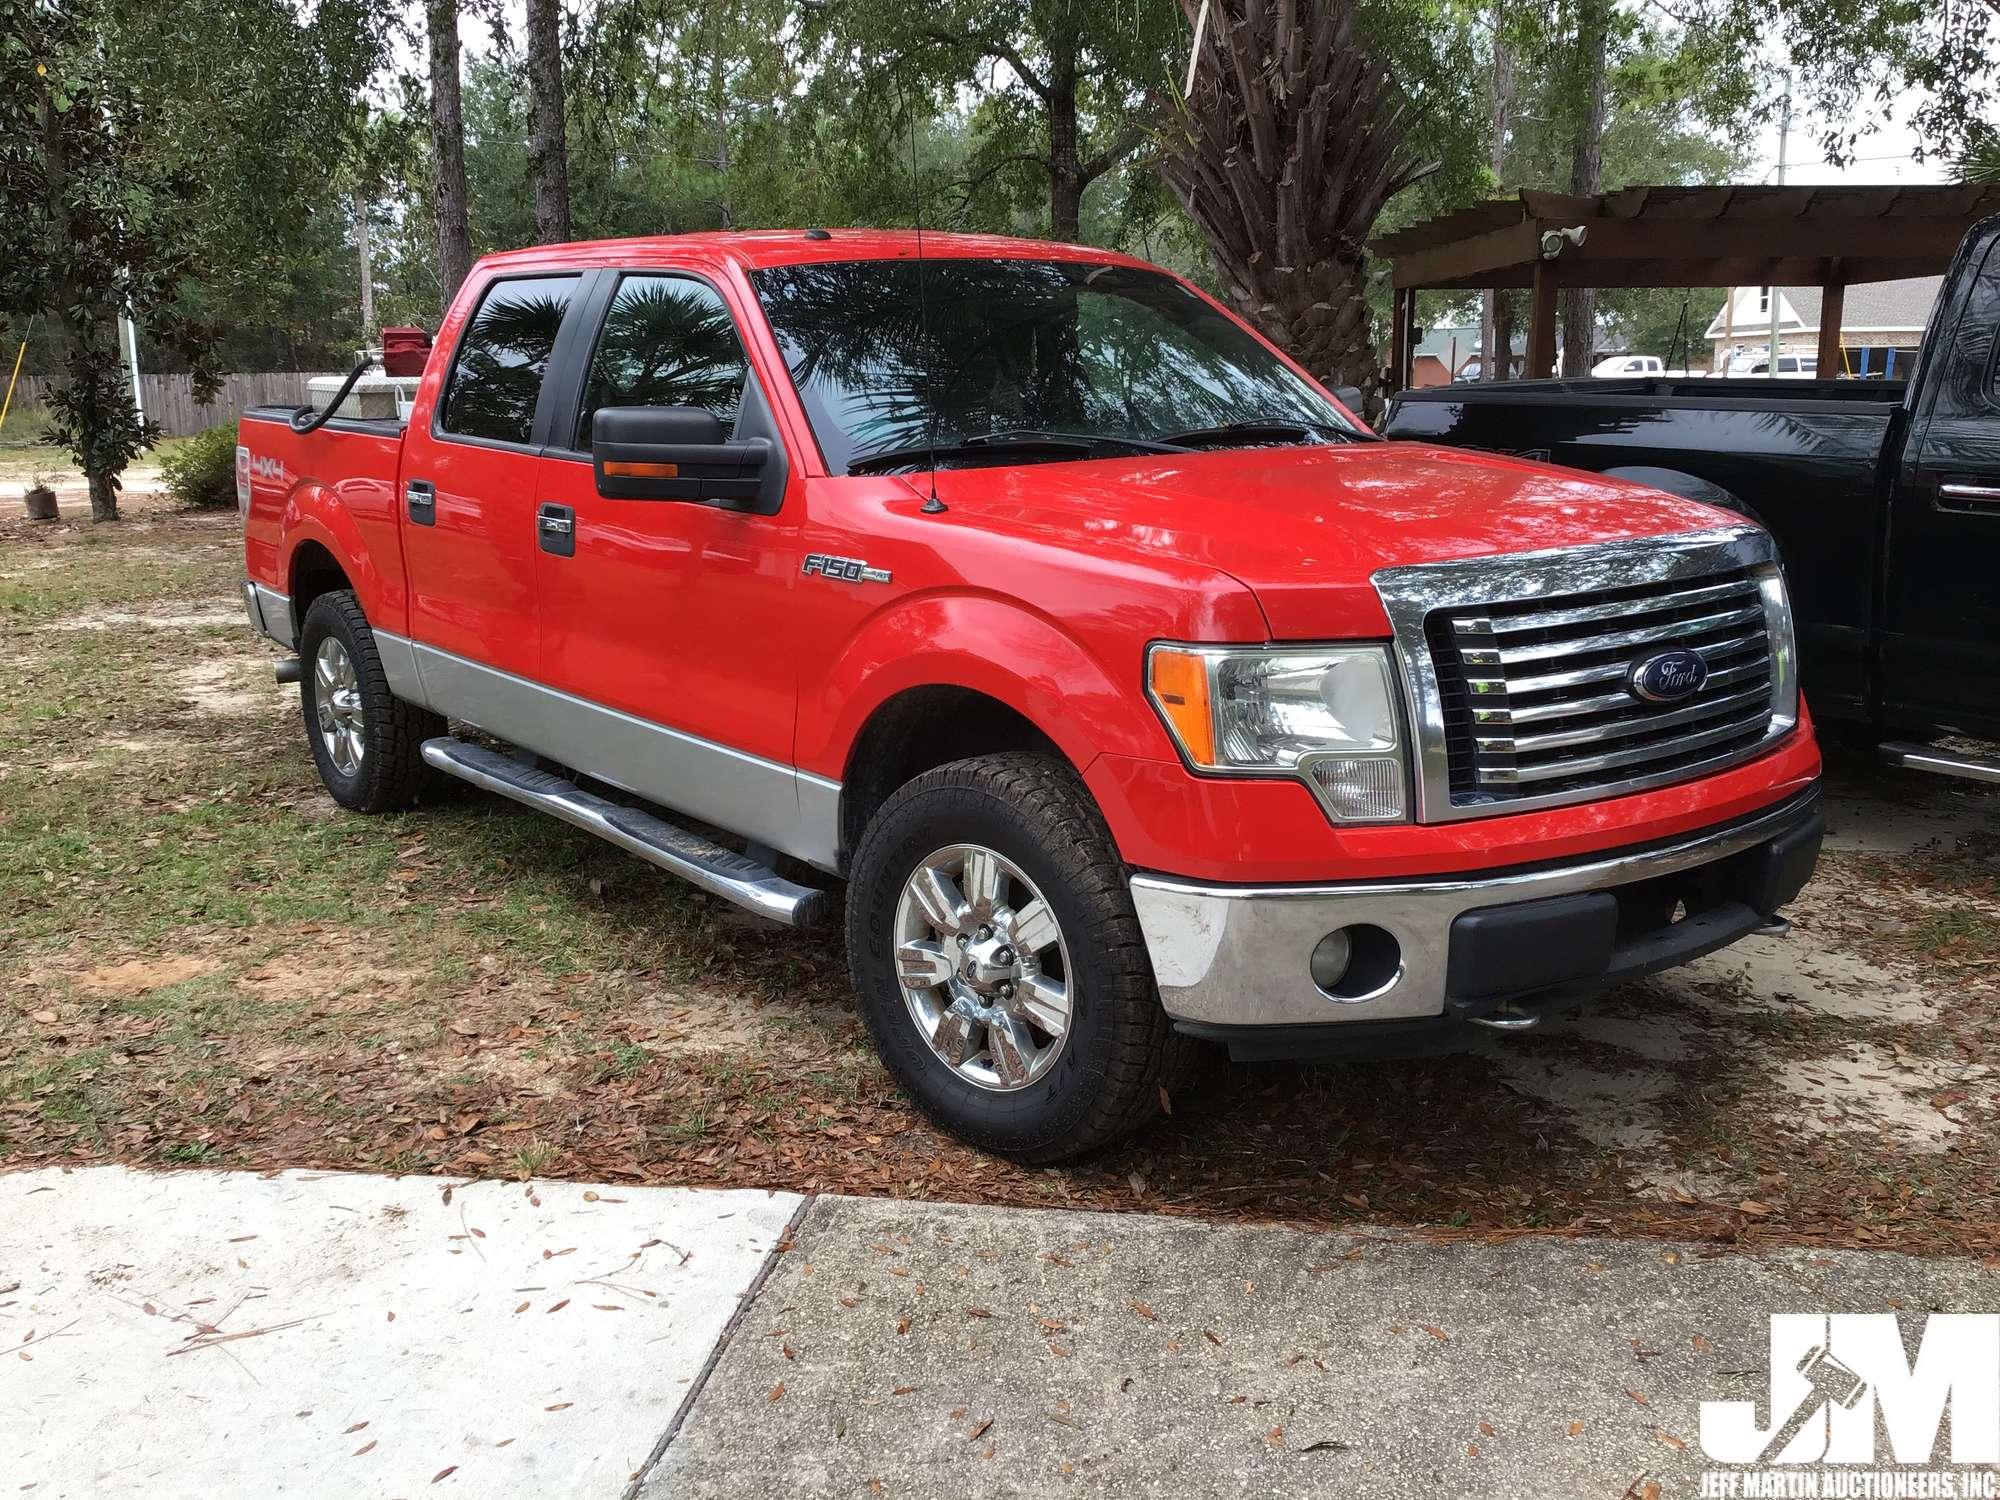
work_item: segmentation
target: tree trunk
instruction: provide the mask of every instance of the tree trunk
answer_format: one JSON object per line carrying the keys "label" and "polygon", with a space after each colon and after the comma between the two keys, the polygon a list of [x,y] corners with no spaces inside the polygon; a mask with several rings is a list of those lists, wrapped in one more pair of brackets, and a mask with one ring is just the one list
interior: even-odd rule
{"label": "tree trunk", "polygon": [[1516,296],[1511,290],[1501,289],[1491,293],[1494,306],[1493,329],[1497,358],[1496,370],[1486,378],[1499,379],[1511,379],[1513,373],[1511,348],[1513,340],[1516,312]]}
{"label": "tree trunk", "polygon": [[441,310],[447,310],[471,266],[471,256],[460,83],[457,0],[426,0],[431,91],[431,130],[435,169],[435,201],[438,234]]}
{"label": "tree trunk", "polygon": [[1080,238],[1080,206],[1084,185],[1080,148],[1077,96],[1077,57],[1074,48],[1053,54],[1049,68],[1047,105],[1050,152],[1050,233],[1054,240],[1072,243]]}
{"label": "tree trunk", "polygon": [[120,517],[118,507],[119,478],[116,474],[100,472],[86,474],[91,513],[93,523],[117,521]]}
{"label": "tree trunk", "polygon": [[[1507,150],[1515,83],[1514,56],[1504,33],[1504,5],[1497,0],[1491,11],[1492,41],[1492,94],[1490,166],[1497,187],[1505,189]],[[1501,333],[1501,306],[1505,299],[1496,289],[1489,288],[1482,293],[1482,328],[1481,367],[1483,380],[1505,379],[1511,372],[1511,315],[1506,318],[1506,333]]]}
{"label": "tree trunk", "polygon": [[530,87],[530,168],[533,185],[537,236],[541,243],[567,242],[571,237],[566,147],[565,103],[560,30],[560,12],[557,0],[527,0],[527,63]]}
{"label": "tree trunk", "polygon": [[[1425,174],[1401,150],[1411,108],[1352,36],[1355,0],[1324,0],[1302,7],[1290,0],[1214,0],[1178,136],[1161,166],[1165,178],[1203,233],[1230,300],[1238,311],[1324,382],[1360,386],[1366,406],[1374,404],[1382,373],[1364,294],[1368,264],[1363,244],[1384,202]],[[1199,0],[1181,0],[1191,26]]]}
{"label": "tree trunk", "polygon": [[45,151],[45,183],[52,230],[48,249],[55,265],[64,268],[51,321],[52,347],[64,382],[50,393],[50,404],[65,440],[86,476],[93,523],[118,521],[119,468],[111,466],[101,455],[132,450],[117,443],[116,428],[137,425],[136,407],[123,365],[117,337],[118,315],[105,306],[106,299],[81,279],[69,203],[69,156],[65,116],[45,97],[41,111]]}
{"label": "tree trunk", "polygon": [[[1592,196],[1602,191],[1602,153],[1606,116],[1608,46],[1613,0],[1584,0],[1579,25],[1575,74],[1580,108],[1573,145],[1571,193]],[[1563,288],[1559,298],[1559,316],[1562,327],[1563,373],[1570,378],[1588,375],[1595,356],[1595,292],[1589,288]]]}

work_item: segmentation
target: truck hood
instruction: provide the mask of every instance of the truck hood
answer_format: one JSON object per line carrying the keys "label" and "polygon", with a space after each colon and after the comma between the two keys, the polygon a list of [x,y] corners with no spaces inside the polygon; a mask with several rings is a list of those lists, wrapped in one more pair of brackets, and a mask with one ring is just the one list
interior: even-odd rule
{"label": "truck hood", "polygon": [[1389,442],[1319,447],[1273,448],[939,472],[938,491],[964,524],[1029,540],[1140,558],[1170,556],[1233,576],[1255,593],[1275,640],[1387,637],[1391,630],[1369,579],[1382,568],[1710,529],[1741,518],[1637,484],[1471,451]]}

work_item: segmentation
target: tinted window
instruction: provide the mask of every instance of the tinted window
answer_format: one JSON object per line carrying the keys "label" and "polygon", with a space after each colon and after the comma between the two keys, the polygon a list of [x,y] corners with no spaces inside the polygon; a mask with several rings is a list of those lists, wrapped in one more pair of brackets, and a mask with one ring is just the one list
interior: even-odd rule
{"label": "tinted window", "polygon": [[524,444],[531,440],[533,418],[546,367],[577,280],[572,276],[515,279],[496,282],[488,290],[461,340],[447,385],[438,424],[443,431],[457,435]]}
{"label": "tinted window", "polygon": [[950,445],[1009,431],[1149,442],[1233,422],[1287,423],[1335,440],[1355,431],[1336,409],[1243,328],[1168,275],[1101,263],[952,258],[922,263],[907,260],[803,264],[759,270],[753,281],[829,465],[836,473],[871,457],[929,444]]}
{"label": "tinted window", "polygon": [[725,304],[707,283],[676,276],[638,275],[624,278],[609,310],[588,374],[576,442],[579,448],[589,449],[593,414],[600,407],[637,406],[692,406],[711,412],[728,427],[735,422],[747,373],[745,354]]}

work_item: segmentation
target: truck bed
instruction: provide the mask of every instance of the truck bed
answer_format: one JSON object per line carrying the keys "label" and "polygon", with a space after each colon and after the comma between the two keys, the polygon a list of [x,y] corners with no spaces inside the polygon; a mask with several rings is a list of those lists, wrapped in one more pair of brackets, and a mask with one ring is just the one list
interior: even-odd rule
{"label": "truck bed", "polygon": [[288,423],[294,407],[266,405],[247,409],[239,426],[239,443],[250,455],[253,502],[245,519],[245,555],[251,579],[288,598],[296,585],[279,559],[281,534],[288,508],[310,501],[312,491],[338,489],[339,503],[327,510],[353,526],[353,537],[341,538],[374,564],[366,578],[355,583],[370,594],[371,618],[392,629],[403,628],[405,606],[398,523],[398,490],[404,422],[335,418],[313,433],[299,434]]}

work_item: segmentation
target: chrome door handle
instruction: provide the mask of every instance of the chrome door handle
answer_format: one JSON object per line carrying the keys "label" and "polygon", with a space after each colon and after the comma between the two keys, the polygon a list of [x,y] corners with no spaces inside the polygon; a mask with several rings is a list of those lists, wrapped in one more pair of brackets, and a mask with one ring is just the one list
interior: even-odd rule
{"label": "chrome door handle", "polygon": [[431,526],[435,524],[435,487],[430,481],[410,480],[405,485],[405,497],[407,512],[411,521],[416,524]]}
{"label": "chrome door handle", "polygon": [[574,508],[560,504],[544,503],[538,508],[537,517],[538,544],[543,552],[562,557],[574,557],[575,529]]}
{"label": "chrome door handle", "polygon": [[1952,482],[1942,482],[1939,487],[1940,500],[1953,501],[1970,508],[2000,510],[2000,486]]}

